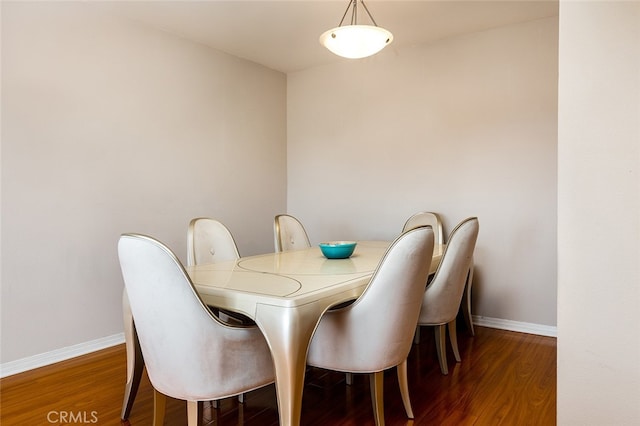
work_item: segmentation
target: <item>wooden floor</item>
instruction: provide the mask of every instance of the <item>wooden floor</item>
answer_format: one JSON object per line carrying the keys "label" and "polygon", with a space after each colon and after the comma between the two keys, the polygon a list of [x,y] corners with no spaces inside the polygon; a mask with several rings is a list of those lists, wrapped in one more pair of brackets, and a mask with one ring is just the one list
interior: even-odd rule
{"label": "wooden floor", "polygon": [[[385,373],[385,417],[387,425],[554,425],[556,421],[556,338],[477,327],[475,338],[462,329],[458,332],[462,363],[456,364],[449,349],[449,376],[443,376],[438,367],[432,330],[423,328],[421,344],[412,346],[408,368],[410,391],[415,418],[413,422],[405,417],[394,370]],[[146,426],[152,423],[152,390],[145,374],[129,420],[121,422],[120,415],[125,377],[125,354],[123,344],[93,354],[5,378],[0,381],[1,405],[0,425],[4,426],[84,424]],[[343,374],[309,368],[304,391],[302,425],[337,425],[365,426],[374,424],[367,376],[355,375],[353,386],[346,386]],[[217,410],[207,405],[204,418],[207,425],[246,425],[265,426],[278,424],[275,390],[272,385],[247,394],[245,404],[239,404],[235,398],[224,399]],[[186,406],[185,402],[169,399],[164,425],[173,426],[186,425]]]}

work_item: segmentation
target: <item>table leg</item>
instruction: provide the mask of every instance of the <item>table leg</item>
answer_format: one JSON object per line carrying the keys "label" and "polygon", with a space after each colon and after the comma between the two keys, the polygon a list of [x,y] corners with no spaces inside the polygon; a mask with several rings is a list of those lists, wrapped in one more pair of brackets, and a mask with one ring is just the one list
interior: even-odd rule
{"label": "table leg", "polygon": [[141,350],[131,311],[127,294],[125,289],[123,293],[123,311],[124,329],[127,364],[127,380],[125,386],[123,405],[121,413],[121,419],[125,420],[129,417],[141,379],[144,366],[144,361]]}
{"label": "table leg", "polygon": [[280,426],[296,426],[300,425],[302,400],[308,346],[316,326],[324,310],[314,303],[294,308],[287,308],[270,305],[258,305],[256,309],[256,323],[263,332],[270,348],[274,364],[276,380],[275,379],[280,422]]}

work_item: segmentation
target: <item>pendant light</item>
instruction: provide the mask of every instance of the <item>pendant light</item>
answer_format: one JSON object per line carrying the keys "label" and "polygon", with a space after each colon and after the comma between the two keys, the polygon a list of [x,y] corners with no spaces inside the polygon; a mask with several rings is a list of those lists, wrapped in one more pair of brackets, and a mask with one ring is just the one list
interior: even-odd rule
{"label": "pendant light", "polygon": [[[320,37],[320,43],[336,55],[354,59],[367,57],[376,54],[393,41],[393,36],[391,32],[377,25],[363,0],[350,0],[348,5],[338,27],[329,30],[323,33]],[[358,24],[358,8],[360,4],[374,25],[362,25]],[[344,20],[351,8],[351,17],[350,24],[343,26]]]}

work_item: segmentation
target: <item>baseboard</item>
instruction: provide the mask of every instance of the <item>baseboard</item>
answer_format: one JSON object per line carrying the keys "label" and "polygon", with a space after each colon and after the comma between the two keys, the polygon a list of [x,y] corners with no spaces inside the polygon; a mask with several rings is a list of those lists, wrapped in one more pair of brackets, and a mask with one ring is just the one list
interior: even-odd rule
{"label": "baseboard", "polygon": [[[44,353],[2,364],[0,364],[0,377],[5,377],[66,360],[120,344],[124,342],[124,333],[119,333],[114,335]],[[473,316],[474,325],[552,337],[557,337],[557,327],[479,316]]]}
{"label": "baseboard", "polygon": [[473,316],[474,325],[525,333],[546,336],[553,337],[557,337],[557,327],[509,320],[494,318],[479,316]]}
{"label": "baseboard", "polygon": [[55,363],[73,358],[123,343],[124,343],[124,333],[119,333],[114,335],[62,348],[36,355],[5,363],[0,364],[0,377],[2,378]]}

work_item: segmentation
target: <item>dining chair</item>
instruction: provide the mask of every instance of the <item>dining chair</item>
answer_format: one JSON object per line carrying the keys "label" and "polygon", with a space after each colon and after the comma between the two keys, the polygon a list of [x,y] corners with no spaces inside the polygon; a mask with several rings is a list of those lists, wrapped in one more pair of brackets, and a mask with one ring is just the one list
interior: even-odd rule
{"label": "dining chair", "polygon": [[[189,223],[187,235],[187,265],[194,265],[219,261],[238,259],[240,256],[233,236],[226,226],[213,218],[193,218]],[[123,318],[126,337],[127,375],[121,419],[126,420],[129,416],[137,392],[144,368],[144,360],[140,350],[126,290],[126,287],[123,292]],[[211,308],[213,312],[228,322],[235,322],[239,324],[252,324],[251,320],[243,315]],[[240,402],[244,401],[243,395],[238,396]],[[213,406],[217,407],[217,401],[213,401]]]}
{"label": "dining chair", "polygon": [[203,303],[184,268],[173,252],[162,243],[150,237],[137,234],[123,234],[118,241],[118,253],[123,278],[140,345],[141,352],[145,360],[148,376],[154,390],[154,426],[163,425],[166,396],[187,401],[188,425],[193,426],[198,424],[202,411],[202,402],[238,395],[268,385],[274,381],[273,363],[267,343],[259,329],[254,326],[233,326],[219,320]]}
{"label": "dining chair", "polygon": [[435,334],[437,354],[442,374],[447,375],[448,371],[446,353],[446,329],[448,328],[451,343],[456,361],[461,362],[457,343],[456,320],[473,256],[479,230],[479,223],[477,218],[473,217],[464,220],[452,231],[438,267],[433,278],[427,286],[422,297],[422,307],[419,315],[418,326],[435,326]]}
{"label": "dining chair", "polygon": [[362,295],[352,304],[342,308],[325,312],[316,329],[308,349],[307,362],[310,366],[348,373],[370,373],[371,394],[376,426],[384,425],[383,390],[383,372],[389,368],[396,367],[403,402],[407,416],[413,418],[407,379],[407,360],[418,318],[427,277],[429,272],[434,243],[433,230],[429,227],[420,227],[403,234],[395,240],[384,255]]}
{"label": "dining chair", "polygon": [[240,258],[239,252],[233,236],[227,227],[219,221],[211,218],[203,217],[191,219],[188,227],[187,238],[187,264],[191,266],[200,264],[213,263],[228,260],[235,260]]}
{"label": "dining chair", "polygon": [[441,218],[437,213],[424,211],[426,212],[419,212],[414,214],[407,219],[403,227],[402,233],[420,226],[431,226],[434,232],[434,245],[440,245],[444,244],[443,227]]}
{"label": "dining chair", "polygon": [[[434,230],[435,236],[435,245],[445,244],[442,221],[440,217],[437,213],[424,211],[413,214],[404,224],[402,233],[417,226],[431,225]],[[473,281],[474,263],[472,260],[468,273],[460,309],[466,324],[472,336],[475,335],[474,326],[471,311],[471,293]],[[420,334],[418,328],[415,338],[415,343],[419,343]],[[434,278],[431,275],[430,279]]]}
{"label": "dining chair", "polygon": [[275,251],[279,252],[305,248],[311,247],[310,241],[304,227],[300,221],[293,216],[285,214],[275,215],[274,224],[274,229]]}
{"label": "dining chair", "polygon": [[[227,227],[219,221],[211,218],[203,217],[191,219],[188,227],[187,238],[187,265],[192,266],[229,260],[236,260],[241,258],[236,243],[231,233]],[[233,313],[225,310],[215,309],[213,312],[225,321],[234,321],[239,323],[252,324],[253,322],[247,317],[238,313]]]}

